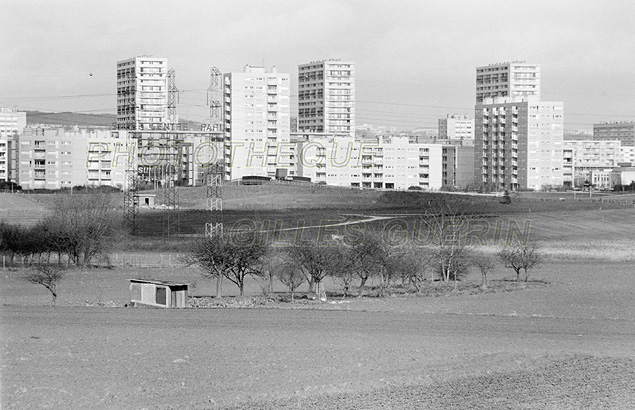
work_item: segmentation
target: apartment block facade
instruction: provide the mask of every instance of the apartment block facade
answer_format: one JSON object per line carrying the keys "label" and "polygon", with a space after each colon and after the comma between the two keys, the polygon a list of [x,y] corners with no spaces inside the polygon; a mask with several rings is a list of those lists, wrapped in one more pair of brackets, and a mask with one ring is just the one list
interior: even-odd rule
{"label": "apartment block facade", "polygon": [[347,136],[308,134],[298,139],[296,151],[297,161],[297,175],[308,178],[315,183],[363,188],[392,189],[405,190],[414,186],[427,190],[438,190],[443,186],[444,172],[448,172],[448,165],[443,163],[443,146],[439,144],[410,144],[408,137],[383,137],[376,139],[357,140]]}
{"label": "apartment block facade", "polygon": [[539,189],[551,186],[563,186],[563,102],[544,102],[535,97],[499,97],[494,99],[486,98],[475,106],[475,158],[474,167],[475,183],[486,185],[494,189]]}
{"label": "apartment block facade", "polygon": [[614,167],[623,161],[621,141],[617,140],[610,141],[608,140],[601,141],[591,140],[565,140],[563,146],[566,151],[571,152],[575,167],[578,168],[601,168]]}
{"label": "apartment block facade", "polygon": [[225,161],[227,178],[231,180],[249,176],[275,177],[278,168],[283,168],[292,173],[293,167],[286,161],[280,161],[279,150],[290,144],[290,76],[286,73],[278,73],[275,67],[268,73],[264,67],[254,67],[247,65],[241,73],[228,73],[223,75],[224,101],[224,113],[226,144]]}
{"label": "apartment block facade", "polygon": [[[126,148],[121,146],[125,143],[125,139],[120,139],[119,131],[101,130],[90,130],[66,131],[62,128],[26,127],[23,132],[18,138],[17,152],[18,164],[18,182],[24,190],[70,188],[74,186],[104,186],[123,187],[125,179],[125,156]],[[124,152],[123,158],[117,157],[119,150]]]}
{"label": "apartment block facade", "polygon": [[593,125],[593,140],[605,141],[620,140],[623,147],[624,146],[635,146],[635,121],[629,122],[608,122],[596,124]]}
{"label": "apartment block facade", "polygon": [[442,186],[449,188],[464,188],[473,185],[474,181],[474,145],[443,145],[442,154],[442,162],[443,166],[442,173],[443,177]]}
{"label": "apartment block facade", "polygon": [[630,166],[635,166],[635,146],[621,146],[620,150],[621,152],[621,162],[625,163],[629,163],[632,165]]}
{"label": "apartment block facade", "polygon": [[168,123],[168,114],[167,105],[168,101],[167,66],[167,59],[142,56],[117,62],[117,129],[148,130],[162,128]]}
{"label": "apartment block facade", "polygon": [[345,133],[354,137],[355,127],[355,64],[349,61],[331,60],[324,60],[298,65],[298,122],[297,126],[298,132],[337,133]]}
{"label": "apartment block facade", "polygon": [[474,140],[474,120],[472,119],[466,114],[461,115],[457,114],[448,114],[446,118],[439,119],[438,124],[438,139],[443,140]]}
{"label": "apartment block facade", "polygon": [[0,182],[6,181],[15,182],[17,178],[16,169],[16,158],[15,151],[17,136],[23,129],[26,125],[26,112],[20,112],[14,108],[0,107]]}
{"label": "apartment block facade", "polygon": [[536,64],[530,64],[523,62],[504,62],[476,68],[476,103],[482,103],[485,98],[506,97],[523,97],[534,96],[540,99],[540,66]]}

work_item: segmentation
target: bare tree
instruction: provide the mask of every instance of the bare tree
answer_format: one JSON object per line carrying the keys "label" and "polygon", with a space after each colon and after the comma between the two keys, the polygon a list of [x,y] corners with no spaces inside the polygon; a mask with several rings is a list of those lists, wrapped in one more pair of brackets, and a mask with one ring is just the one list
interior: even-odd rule
{"label": "bare tree", "polygon": [[325,290],[322,281],[326,276],[331,275],[339,269],[337,265],[341,260],[341,252],[338,245],[327,245],[325,244],[321,246],[301,245],[291,246],[287,248],[288,254],[291,260],[296,263],[306,277],[311,279],[314,284],[316,296],[320,301],[326,301],[327,299]]}
{"label": "bare tree", "polygon": [[258,243],[256,239],[248,241],[239,241],[230,234],[226,234],[207,238],[195,244],[191,252],[192,258],[203,270],[203,276],[210,278],[225,278],[235,284],[239,289],[240,296],[244,296],[244,283],[247,276],[262,277],[263,273],[262,264],[267,251],[266,247]]}
{"label": "bare tree", "polygon": [[396,273],[407,279],[407,282],[414,288],[417,293],[421,292],[424,282],[427,278],[427,273],[433,261],[432,256],[426,248],[417,248],[410,246],[402,248],[400,253],[393,255],[392,259],[398,262],[397,264],[392,263],[395,270],[396,268]]}
{"label": "bare tree", "polygon": [[523,270],[525,274],[525,282],[528,282],[529,270],[537,266],[541,261],[542,257],[539,251],[538,245],[533,241],[525,244],[521,244],[505,246],[498,251],[498,256],[507,268],[513,269],[516,274],[516,281],[519,281],[520,271]]}
{"label": "bare tree", "polygon": [[107,236],[111,234],[116,220],[111,196],[107,194],[95,193],[97,194],[65,195],[58,195],[53,206],[53,215],[46,221],[51,231],[52,240],[68,254],[69,260],[79,266],[85,266],[96,256],[106,250]]}
{"label": "bare tree", "polygon": [[285,285],[286,285],[290,293],[291,298],[291,302],[294,302],[294,298],[295,292],[300,285],[304,282],[305,278],[301,270],[294,263],[288,262],[284,262],[279,266],[278,275],[278,279]]}
{"label": "bare tree", "polygon": [[487,278],[487,274],[495,267],[495,259],[487,254],[479,253],[472,256],[471,260],[471,264],[477,268],[480,272],[482,277],[481,286],[482,288],[486,288],[488,284]]}
{"label": "bare tree", "polygon": [[385,267],[389,252],[389,248],[380,233],[374,232],[366,232],[362,241],[359,242],[351,249],[350,256],[352,264],[351,268],[361,280],[359,290],[358,297],[363,297],[366,282],[373,276],[383,276]]}
{"label": "bare tree", "polygon": [[52,295],[52,304],[55,306],[58,294],[57,289],[58,284],[61,282],[65,275],[65,271],[61,266],[41,263],[36,265],[32,268],[26,271],[23,275],[24,280],[30,283],[44,286]]}
{"label": "bare tree", "polygon": [[431,232],[432,244],[433,251],[437,268],[444,282],[448,282],[453,278],[455,289],[459,278],[467,273],[467,269],[469,265],[469,251],[466,247],[467,232],[469,228],[469,217],[445,205],[435,206],[426,221],[428,228]]}
{"label": "bare tree", "polygon": [[354,281],[357,276],[354,271],[355,262],[352,256],[353,249],[348,247],[341,243],[336,247],[337,251],[334,255],[332,274],[333,278],[342,286],[343,292],[343,297],[349,296]]}

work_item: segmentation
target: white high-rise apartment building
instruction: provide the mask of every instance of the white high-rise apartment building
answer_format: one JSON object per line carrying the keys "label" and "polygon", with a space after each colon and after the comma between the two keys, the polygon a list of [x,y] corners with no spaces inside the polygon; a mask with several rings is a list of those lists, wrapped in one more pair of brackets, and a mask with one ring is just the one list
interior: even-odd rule
{"label": "white high-rise apartment building", "polygon": [[476,72],[476,103],[482,103],[484,98],[526,96],[535,96],[540,98],[540,66],[536,64],[528,64],[524,62],[506,62],[504,63],[491,64],[487,66],[477,67]]}
{"label": "white high-rise apartment building", "polygon": [[[286,73],[278,73],[275,67],[268,73],[264,67],[254,67],[247,65],[241,73],[228,73],[223,75],[224,99],[224,115],[226,139],[225,165],[227,178],[231,180],[249,176],[275,177],[278,169],[293,169],[291,162],[286,160],[291,155],[290,132],[290,75]],[[288,155],[284,154],[286,147]]]}
{"label": "white high-rise apartment building", "polygon": [[532,189],[537,190],[550,186],[563,186],[563,102],[545,102],[533,97],[507,97],[487,98],[476,105],[475,120],[475,184],[490,186],[493,189]]}
{"label": "white high-rise apartment building", "polygon": [[26,112],[20,112],[13,108],[0,107],[0,182],[5,181],[15,181],[17,176],[15,170],[16,166],[15,149],[15,145],[17,142],[17,135],[21,133],[26,124]]}
{"label": "white high-rise apartment building", "polygon": [[450,115],[449,113],[445,119],[439,119],[438,126],[438,139],[445,140],[445,139],[456,140],[474,140],[474,120],[470,118],[467,114],[461,115],[456,114]]}
{"label": "white high-rise apartment building", "polygon": [[167,105],[168,95],[167,72],[167,59],[143,56],[117,62],[117,127],[121,129],[139,130],[162,129],[168,121]]}
{"label": "white high-rise apartment building", "polygon": [[355,127],[355,66],[353,62],[334,60],[323,60],[299,65],[298,70],[298,132],[337,133],[348,134],[354,137]]}

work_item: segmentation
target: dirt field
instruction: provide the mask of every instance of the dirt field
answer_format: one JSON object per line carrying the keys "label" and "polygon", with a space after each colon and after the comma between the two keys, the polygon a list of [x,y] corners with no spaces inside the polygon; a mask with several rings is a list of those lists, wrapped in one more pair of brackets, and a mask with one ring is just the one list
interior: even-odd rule
{"label": "dirt field", "polygon": [[[1,399],[2,409],[125,409],[292,408],[331,409],[420,408],[443,409],[524,409],[635,408],[635,210],[631,205],[571,200],[546,194],[516,201],[498,218],[486,218],[489,225],[485,250],[496,251],[495,228],[501,222],[505,241],[511,221],[523,230],[526,224],[548,258],[530,277],[545,284],[512,291],[430,297],[406,296],[354,299],[335,298],[324,304],[306,302],[269,304],[257,309],[193,309],[173,310],[121,308],[129,299],[128,277],[190,282],[193,296],[214,295],[214,284],[204,280],[196,269],[178,266],[156,269],[117,268],[73,271],[61,285],[58,307],[52,308],[46,289],[19,281],[19,271],[0,269]],[[410,226],[429,199],[424,196],[397,194],[389,197],[365,193],[356,216],[350,216],[350,197],[343,194],[337,207],[287,210],[263,205],[240,206],[253,193],[248,186],[235,191],[232,219],[250,218],[257,222],[281,220],[288,226],[298,219],[344,221],[375,214],[403,219]],[[33,223],[45,214],[49,197],[0,195],[0,217],[13,222]],[[294,202],[294,198],[276,188],[256,201]],[[247,295],[261,295],[264,284],[251,279],[246,286]],[[342,193],[333,189],[331,196],[305,192],[303,197],[333,201]],[[513,275],[499,266],[488,276],[497,282]],[[205,222],[204,216],[193,211],[186,220],[193,227]],[[147,249],[157,249],[161,243],[156,238],[140,237]],[[237,287],[225,282],[222,295],[236,296]],[[490,199],[492,213],[502,205]],[[470,199],[464,199],[464,205],[482,206]],[[327,290],[335,290],[335,284],[327,282]],[[127,252],[130,242],[116,252]],[[284,290],[281,284],[275,284],[277,293]],[[475,271],[468,280],[478,280]],[[150,217],[147,225],[157,225]]]}
{"label": "dirt field", "polygon": [[[243,408],[467,408],[633,408],[635,397],[632,388],[635,375],[635,293],[633,264],[627,263],[590,262],[585,264],[561,262],[542,267],[533,277],[551,282],[551,286],[522,291],[432,298],[396,297],[342,301],[320,305],[289,305],[276,309],[199,309],[169,310],[68,306],[88,302],[127,302],[128,292],[126,277],[143,275],[143,271],[79,271],[62,286],[59,307],[51,308],[45,291],[18,281],[14,272],[2,272],[2,408],[100,408],[117,409],[220,408],[236,406]],[[176,280],[196,279],[196,271],[148,271],[153,277]],[[213,285],[199,280],[195,292],[208,295]],[[251,281],[247,292],[259,293],[259,284]],[[499,278],[508,273],[498,271],[492,275]]]}

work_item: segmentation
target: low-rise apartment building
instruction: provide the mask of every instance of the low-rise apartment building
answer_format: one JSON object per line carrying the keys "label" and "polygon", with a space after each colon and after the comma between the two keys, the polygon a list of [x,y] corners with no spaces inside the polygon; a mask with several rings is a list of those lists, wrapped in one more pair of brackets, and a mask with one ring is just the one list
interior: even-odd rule
{"label": "low-rise apartment building", "polygon": [[305,134],[294,136],[296,141],[297,175],[302,177],[309,178],[311,182],[339,186],[367,188],[405,190],[412,187],[416,187],[426,190],[438,190],[445,186],[465,186],[473,181],[473,147],[435,144],[420,144],[410,142],[408,137],[381,137],[374,139],[357,139],[335,134]]}
{"label": "low-rise apartment building", "polygon": [[571,187],[575,177],[575,187],[581,187],[585,181],[595,180],[594,185],[605,187],[610,186],[610,169],[619,165],[623,160],[621,148],[621,142],[618,140],[606,141],[592,140],[565,140],[563,151],[563,174],[564,186]]}
{"label": "low-rise apartment building", "polygon": [[[74,186],[105,186],[122,187],[125,180],[125,158],[116,158],[117,150],[126,141],[121,139],[118,131],[102,130],[83,130],[66,131],[62,128],[25,127],[23,133],[18,136],[17,152],[18,182],[24,190],[70,188]],[[120,149],[125,152],[125,147]]]}

